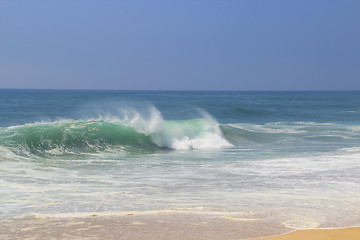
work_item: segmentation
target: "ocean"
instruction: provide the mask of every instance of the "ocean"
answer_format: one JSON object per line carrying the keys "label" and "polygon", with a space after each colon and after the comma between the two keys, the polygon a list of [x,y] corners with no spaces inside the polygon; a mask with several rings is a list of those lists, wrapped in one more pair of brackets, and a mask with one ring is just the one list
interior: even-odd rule
{"label": "ocean", "polygon": [[22,90],[0,89],[0,218],[5,219],[15,219],[33,216],[42,217],[126,214],[132,213],[149,214],[160,212],[206,214],[228,217],[235,216],[244,220],[265,219],[296,229],[320,227],[360,226],[360,92],[250,92],[228,91],[107,91],[63,90]]}

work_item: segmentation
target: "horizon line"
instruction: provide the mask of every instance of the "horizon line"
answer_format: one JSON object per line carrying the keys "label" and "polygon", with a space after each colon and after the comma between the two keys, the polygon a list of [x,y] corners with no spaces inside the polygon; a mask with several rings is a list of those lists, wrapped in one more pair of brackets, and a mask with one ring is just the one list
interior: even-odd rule
{"label": "horizon line", "polygon": [[175,90],[177,89],[104,89],[88,89],[72,88],[74,89],[68,88],[1,88],[0,86],[0,90],[23,90],[46,91],[110,91],[137,92],[135,91],[142,92],[146,91],[153,92],[353,92],[360,91],[360,89],[350,90],[345,89],[329,90],[307,90],[303,89],[299,90],[294,89],[280,90],[271,89],[269,90],[258,90],[254,89],[250,90],[242,90],[238,89],[238,90],[216,89],[190,89],[192,90],[181,89]]}

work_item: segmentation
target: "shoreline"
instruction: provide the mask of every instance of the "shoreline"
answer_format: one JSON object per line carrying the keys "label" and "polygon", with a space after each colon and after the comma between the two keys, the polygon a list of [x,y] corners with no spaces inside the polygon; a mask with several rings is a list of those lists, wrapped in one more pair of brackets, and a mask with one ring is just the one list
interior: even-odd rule
{"label": "shoreline", "polygon": [[0,220],[0,239],[9,240],[18,239],[104,239],[161,240],[243,240],[291,240],[295,239],[318,240],[356,240],[360,239],[360,227],[326,229],[316,228],[308,230],[295,230],[287,227],[280,223],[277,223],[268,219],[251,219],[218,215],[209,215],[178,213],[140,214],[129,213],[124,215],[106,215],[100,216],[96,214],[78,217],[61,216],[57,217],[39,217],[31,216],[15,219]]}

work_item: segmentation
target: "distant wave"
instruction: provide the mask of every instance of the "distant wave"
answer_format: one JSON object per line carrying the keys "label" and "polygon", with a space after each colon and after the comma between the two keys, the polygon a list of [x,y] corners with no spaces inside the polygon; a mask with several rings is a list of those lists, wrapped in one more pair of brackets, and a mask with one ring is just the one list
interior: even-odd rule
{"label": "distant wave", "polygon": [[225,138],[234,145],[240,145],[246,142],[261,143],[271,143],[280,142],[284,143],[295,142],[298,144],[301,142],[308,142],[306,143],[317,142],[329,143],[340,142],[346,140],[353,140],[360,139],[360,128],[356,125],[351,125],[331,123],[301,122],[270,122],[272,123],[260,124],[241,123],[221,125],[221,129]]}

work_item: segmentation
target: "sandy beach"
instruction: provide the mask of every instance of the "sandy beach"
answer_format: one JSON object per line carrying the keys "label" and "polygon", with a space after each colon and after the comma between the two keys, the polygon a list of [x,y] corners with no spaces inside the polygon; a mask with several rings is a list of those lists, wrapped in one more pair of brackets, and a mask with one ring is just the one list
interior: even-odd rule
{"label": "sandy beach", "polygon": [[360,228],[358,227],[350,227],[352,228],[330,229],[318,229],[302,230],[293,232],[288,234],[258,239],[259,240],[359,240],[360,238]]}
{"label": "sandy beach", "polygon": [[[360,239],[360,228],[328,229],[320,229],[295,231],[279,224],[264,220],[253,220],[211,215],[187,214],[171,214],[139,215],[130,213],[122,216],[99,216],[95,214],[82,217],[30,217],[14,220],[2,220],[0,226],[0,239],[6,240],[15,239],[108,239],[158,240],[160,239],[173,240],[214,240],[247,239],[276,240],[294,240],[298,239],[317,240],[356,240]],[[265,236],[275,236],[273,237],[261,238]]]}

